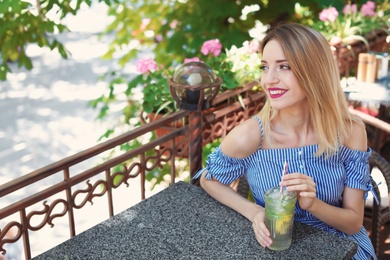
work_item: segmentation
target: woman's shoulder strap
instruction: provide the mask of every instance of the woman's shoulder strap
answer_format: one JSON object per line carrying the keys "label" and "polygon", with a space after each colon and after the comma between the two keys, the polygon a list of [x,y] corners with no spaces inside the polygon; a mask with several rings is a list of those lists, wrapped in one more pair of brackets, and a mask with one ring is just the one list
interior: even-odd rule
{"label": "woman's shoulder strap", "polygon": [[264,131],[262,122],[258,115],[254,115],[256,116],[253,116],[257,121],[259,125],[261,134],[261,138],[260,143],[258,149],[260,149],[262,145],[264,137]]}

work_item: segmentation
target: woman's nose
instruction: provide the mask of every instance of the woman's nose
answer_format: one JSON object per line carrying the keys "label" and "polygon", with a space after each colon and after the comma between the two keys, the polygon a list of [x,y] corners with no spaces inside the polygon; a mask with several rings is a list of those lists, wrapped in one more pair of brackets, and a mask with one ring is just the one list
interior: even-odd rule
{"label": "woman's nose", "polygon": [[262,74],[262,80],[263,84],[271,84],[279,82],[279,78],[277,74],[278,74],[277,71],[272,70],[268,70],[268,71]]}

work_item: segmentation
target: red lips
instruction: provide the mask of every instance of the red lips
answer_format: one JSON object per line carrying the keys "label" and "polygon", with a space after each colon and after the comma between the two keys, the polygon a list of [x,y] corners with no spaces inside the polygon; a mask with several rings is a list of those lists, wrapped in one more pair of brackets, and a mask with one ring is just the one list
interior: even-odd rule
{"label": "red lips", "polygon": [[269,88],[268,91],[270,98],[275,99],[280,97],[284,95],[287,91],[288,90],[277,88]]}

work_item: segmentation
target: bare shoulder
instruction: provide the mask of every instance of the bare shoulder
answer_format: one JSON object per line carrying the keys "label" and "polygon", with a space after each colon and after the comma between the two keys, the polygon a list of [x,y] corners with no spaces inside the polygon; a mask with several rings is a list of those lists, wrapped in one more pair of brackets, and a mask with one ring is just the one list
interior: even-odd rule
{"label": "bare shoulder", "polygon": [[258,121],[254,118],[250,118],[239,125],[232,129],[222,142],[221,147],[223,153],[231,157],[239,158],[243,158],[248,156],[257,150],[260,144],[261,138],[261,134],[260,127]]}
{"label": "bare shoulder", "polygon": [[367,149],[367,135],[366,131],[365,126],[355,122],[353,122],[351,132],[347,139],[345,143],[345,146],[351,149],[355,150],[366,151]]}

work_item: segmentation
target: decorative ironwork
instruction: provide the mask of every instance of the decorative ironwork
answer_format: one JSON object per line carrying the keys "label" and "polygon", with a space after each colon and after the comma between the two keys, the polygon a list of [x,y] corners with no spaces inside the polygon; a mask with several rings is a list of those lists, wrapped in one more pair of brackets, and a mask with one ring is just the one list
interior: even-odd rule
{"label": "decorative ironwork", "polygon": [[[23,233],[23,226],[19,222],[13,221],[12,221],[5,226],[4,229],[0,229],[0,252],[4,255],[6,254],[6,250],[4,249],[4,245],[8,243],[14,243],[18,241],[21,237]],[[11,232],[10,232],[12,228],[16,228],[17,229],[17,233],[11,238],[9,237]]]}
{"label": "decorative ironwork", "polygon": [[[90,202],[92,206],[93,205],[93,201],[92,201],[94,197],[100,197],[104,195],[106,193],[107,189],[107,182],[102,180],[96,181],[93,186],[92,184],[91,186],[89,179],[86,183],[87,184],[87,188],[78,190],[73,193],[73,207],[77,209],[79,209],[86,205],[87,202]],[[78,205],[76,202],[76,197],[81,194],[84,194],[87,193],[84,199]],[[93,192],[98,188],[102,189],[101,190],[101,191],[97,193]]]}
{"label": "decorative ironwork", "polygon": [[[39,211],[34,211],[30,212],[27,216],[28,221],[27,224],[28,228],[33,231],[36,231],[42,228],[47,224],[52,227],[54,226],[53,221],[55,218],[64,216],[67,213],[68,209],[68,202],[62,199],[58,199],[53,201],[50,206],[48,204],[47,206],[47,201],[43,202],[44,209]],[[35,216],[39,216],[37,215],[44,215],[44,217],[41,223],[35,226],[34,227],[31,223],[31,219]],[[64,207],[62,212],[58,214],[55,214],[51,215],[55,207],[60,204],[63,204]]]}
{"label": "decorative ironwork", "polygon": [[[63,178],[47,188],[0,209],[0,219],[6,219],[5,227],[0,230],[0,252],[6,254],[4,245],[14,243],[23,237],[24,250],[26,260],[31,258],[31,247],[29,237],[29,231],[37,231],[46,226],[55,226],[55,219],[68,215],[70,237],[75,235],[75,223],[74,210],[82,208],[89,202],[93,204],[94,198],[106,195],[110,216],[114,215],[113,197],[112,190],[124,184],[129,187],[129,179],[141,177],[141,199],[145,199],[145,174],[160,168],[168,164],[170,168],[170,182],[174,184],[176,173],[175,158],[188,158],[190,162],[190,168],[194,171],[199,169],[202,165],[199,149],[205,144],[225,135],[236,125],[258,112],[264,103],[264,94],[260,92],[252,92],[251,89],[259,83],[254,82],[237,89],[220,94],[214,100],[211,108],[196,115],[189,116],[190,112],[182,110],[141,126],[129,132],[47,166],[0,186],[0,197],[5,197],[12,193],[59,173],[63,173]],[[79,173],[71,175],[71,167],[138,138],[145,134],[161,128],[166,128],[172,123],[180,120],[188,123],[178,128],[173,128],[162,136],[132,150],[123,153]],[[190,130],[192,139],[195,135],[201,136],[200,142],[191,145],[197,148],[188,156],[190,142]],[[242,104],[236,100],[229,103],[237,94],[242,96]],[[17,234],[9,238],[11,228],[17,229]],[[58,199],[53,199],[55,195],[65,194],[64,198]],[[37,224],[33,224],[40,215],[43,219]],[[31,208],[43,207],[41,210],[32,210],[26,213]],[[189,126],[189,119],[190,117],[194,125]],[[19,220],[17,220],[15,213],[19,213]],[[203,128],[198,127],[201,121]],[[168,143],[173,145],[163,146]],[[93,176],[94,182],[90,181]],[[62,209],[58,212],[60,205]]]}
{"label": "decorative ironwork", "polygon": [[[112,187],[116,188],[120,186],[122,183],[126,184],[126,187],[129,187],[128,179],[135,178],[141,174],[142,165],[138,162],[135,162],[130,165],[130,167],[127,167],[125,163],[123,166],[123,171],[119,171],[115,172],[109,176],[110,182],[112,186]],[[135,173],[131,174],[132,171],[133,173],[133,169],[137,169]],[[118,179],[119,176],[122,176],[119,180]],[[115,183],[114,180],[118,180]]]}

